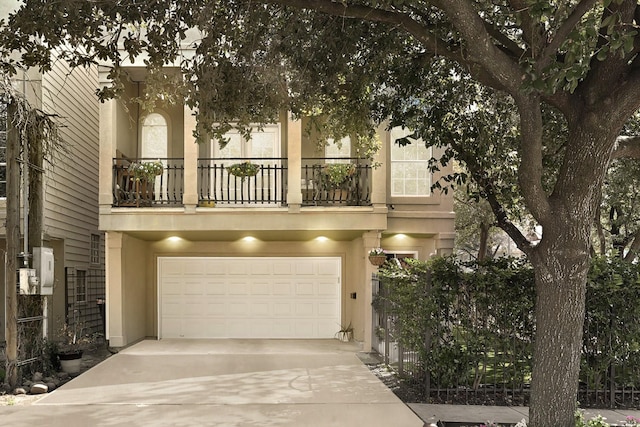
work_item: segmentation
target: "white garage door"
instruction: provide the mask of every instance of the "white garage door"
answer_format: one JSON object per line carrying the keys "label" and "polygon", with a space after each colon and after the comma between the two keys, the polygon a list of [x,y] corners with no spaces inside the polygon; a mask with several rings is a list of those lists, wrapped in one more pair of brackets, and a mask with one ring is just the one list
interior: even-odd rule
{"label": "white garage door", "polygon": [[159,293],[159,338],[333,338],[340,327],[340,292],[341,258],[315,258],[297,257],[259,258],[161,257],[158,261]]}

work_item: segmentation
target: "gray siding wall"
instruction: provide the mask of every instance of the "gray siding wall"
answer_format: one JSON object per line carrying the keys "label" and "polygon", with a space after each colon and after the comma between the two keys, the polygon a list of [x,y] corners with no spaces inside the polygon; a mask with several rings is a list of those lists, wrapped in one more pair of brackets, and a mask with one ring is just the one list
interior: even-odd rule
{"label": "gray siding wall", "polygon": [[98,74],[96,69],[77,69],[72,72],[63,61],[57,61],[52,71],[43,76],[42,94],[44,111],[58,113],[62,136],[68,152],[56,154],[51,165],[46,165],[47,172],[45,177],[44,230],[45,236],[54,239],[65,239],[64,265],[83,268],[90,267],[90,256],[91,234],[100,234],[102,243],[101,254],[104,254],[104,239],[98,228],[98,166],[99,134],[99,103],[95,94],[98,83]]}

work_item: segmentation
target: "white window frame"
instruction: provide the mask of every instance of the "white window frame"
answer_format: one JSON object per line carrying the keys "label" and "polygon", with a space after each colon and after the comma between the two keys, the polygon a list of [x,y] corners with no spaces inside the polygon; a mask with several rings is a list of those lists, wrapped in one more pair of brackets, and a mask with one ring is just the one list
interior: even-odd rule
{"label": "white window frame", "polygon": [[75,269],[75,284],[74,282],[75,289],[75,304],[83,303],[87,302],[88,293],[87,278],[87,269]]}
{"label": "white window frame", "polygon": [[[248,139],[244,138],[237,129],[233,129],[225,133],[225,137],[232,135],[237,138],[239,135],[240,141],[240,156],[232,156],[227,153],[224,153],[219,144],[219,140],[215,139],[211,139],[211,150],[213,157],[211,160],[211,164],[221,163],[223,167],[229,166],[238,160],[226,160],[224,159],[246,158],[250,158],[252,163],[257,164],[261,164],[260,159],[253,151],[252,138]],[[280,122],[271,124],[266,124],[260,127],[256,124],[251,125],[251,136],[263,133],[272,133],[276,135],[273,142],[273,152],[268,158],[280,159],[281,155],[282,134]],[[227,205],[224,201],[219,204],[231,207],[254,206],[269,206],[269,204],[256,204],[246,203],[248,204],[233,203]],[[281,191],[282,182],[279,182],[276,189],[275,184],[271,184],[271,191],[278,195]],[[230,184],[233,191],[234,185],[244,185],[244,182],[235,180]],[[280,160],[269,160],[270,164],[280,165]]]}
{"label": "white window frame", "polygon": [[[425,159],[394,159],[394,153],[398,150],[402,150],[407,147],[399,147],[395,140],[409,135],[413,132],[408,129],[400,127],[395,127],[390,132],[390,152],[389,156],[390,162],[390,181],[389,192],[391,197],[396,198],[422,198],[431,197],[431,187],[433,180],[432,173],[428,171],[429,161],[433,156],[433,151],[431,147],[425,149]],[[399,193],[395,192],[394,181],[394,173],[397,168],[409,164],[422,164],[427,174],[427,182],[422,184],[426,186],[426,193],[414,194]],[[415,144],[420,147],[424,147],[424,141],[421,139],[413,140],[411,145]],[[405,182],[409,180],[405,176]],[[418,181],[418,177],[413,180]]]}
{"label": "white window frame", "polygon": [[101,235],[96,233],[92,233],[90,237],[90,264],[95,265],[100,265],[101,261]]}
{"label": "white window frame", "polygon": [[337,143],[332,139],[328,139],[324,150],[324,154],[327,159],[324,161],[327,163],[346,163],[350,162],[351,152],[352,147],[351,140],[349,136],[343,138]]}

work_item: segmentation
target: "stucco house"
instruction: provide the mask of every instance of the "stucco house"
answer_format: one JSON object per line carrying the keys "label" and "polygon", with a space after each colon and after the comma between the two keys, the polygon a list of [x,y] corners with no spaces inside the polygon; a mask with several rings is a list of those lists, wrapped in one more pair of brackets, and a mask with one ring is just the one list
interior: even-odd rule
{"label": "stucco house", "polygon": [[[429,187],[439,177],[430,175],[425,164],[433,153],[421,143],[402,148],[393,143],[403,130],[379,131],[382,147],[374,161],[381,166],[372,168],[372,162],[351,156],[349,138],[318,153],[316,142],[304,132],[306,120],[294,120],[285,112],[278,123],[255,129],[249,140],[231,131],[227,136],[231,142],[222,150],[215,139],[206,144],[196,144],[192,135],[196,124],[192,111],[186,105],[169,105],[145,112],[131,101],[145,91],[145,70],[130,66],[125,96],[100,105],[100,228],[106,234],[107,295],[107,337],[112,347],[125,346],[145,338],[333,338],[342,326],[352,324],[355,339],[363,342],[365,350],[372,344],[371,278],[376,269],[367,259],[370,249],[382,246],[391,256],[424,258],[452,251],[454,235],[452,195],[431,194]],[[332,168],[344,168],[346,177],[343,183],[331,183],[326,173]],[[146,175],[136,171],[143,167],[156,171]],[[106,69],[101,75],[101,84],[108,84]]]}

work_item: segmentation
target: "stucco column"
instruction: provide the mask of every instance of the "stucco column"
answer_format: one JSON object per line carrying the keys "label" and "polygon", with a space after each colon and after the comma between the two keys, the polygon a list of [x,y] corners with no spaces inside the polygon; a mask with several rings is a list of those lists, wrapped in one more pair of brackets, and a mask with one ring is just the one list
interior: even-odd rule
{"label": "stucco column", "polygon": [[[110,213],[110,209],[113,202],[113,159],[116,155],[117,143],[116,139],[117,131],[117,126],[115,110],[116,104],[116,100],[108,100],[100,104],[99,139],[99,164],[98,168],[99,174],[99,209],[100,213]],[[100,72],[100,85],[108,85],[108,80],[106,77],[106,72]]]}
{"label": "stucco column", "polygon": [[373,163],[380,165],[372,170],[372,189],[371,200],[374,208],[382,208],[386,209],[387,197],[387,172],[388,164],[389,142],[390,137],[389,132],[386,131],[382,124],[377,131],[381,144],[380,149],[373,159]]}
{"label": "stucco column", "polygon": [[443,232],[437,234],[436,241],[436,247],[437,255],[449,255],[453,253],[454,244],[455,236],[455,232]]}
{"label": "stucco column", "polygon": [[362,251],[365,261],[364,278],[365,282],[364,287],[365,291],[363,305],[364,303],[364,326],[363,349],[364,352],[371,352],[372,348],[373,319],[372,300],[373,293],[372,286],[372,275],[377,272],[377,268],[368,261],[368,252],[372,249],[380,246],[381,233],[377,231],[367,231],[362,236],[363,246]]}
{"label": "stucco column", "polygon": [[287,201],[290,213],[299,211],[302,200],[301,186],[302,148],[302,124],[300,120],[294,120],[289,112],[287,115],[287,148],[288,166]]}
{"label": "stucco column", "polygon": [[196,125],[196,119],[193,110],[185,104],[184,109],[184,138],[184,183],[183,202],[186,213],[190,212],[194,213],[198,202],[198,183],[197,179],[198,153],[198,146],[193,135]]}
{"label": "stucco column", "polygon": [[124,307],[123,288],[122,244],[123,238],[123,234],[118,232],[105,232],[106,246],[106,252],[105,256],[106,266],[106,302],[107,306],[106,315],[106,337],[109,341],[109,345],[113,347],[122,347],[125,343],[124,320],[123,313]]}

